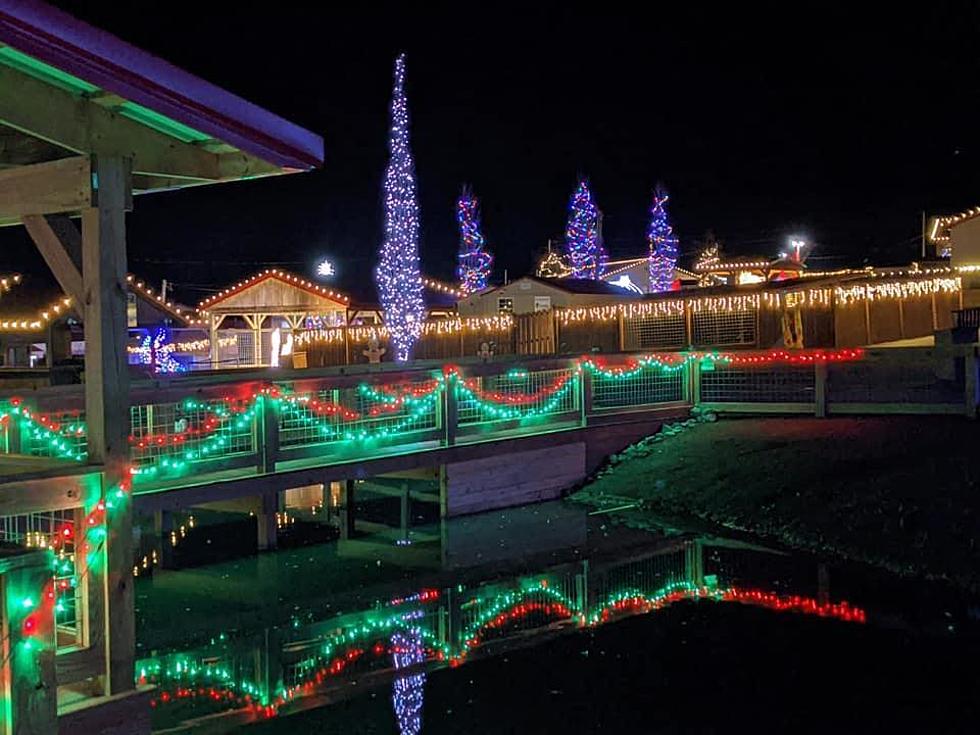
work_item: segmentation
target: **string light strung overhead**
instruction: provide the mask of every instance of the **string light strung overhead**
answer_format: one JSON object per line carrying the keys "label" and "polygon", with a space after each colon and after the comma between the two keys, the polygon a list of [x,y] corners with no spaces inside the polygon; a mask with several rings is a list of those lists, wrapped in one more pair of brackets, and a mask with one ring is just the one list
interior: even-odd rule
{"label": "string light strung overhead", "polygon": [[647,235],[649,246],[649,270],[650,292],[660,293],[672,290],[678,255],[678,240],[673,232],[666,209],[669,196],[664,188],[659,183],[654,192],[650,223]]}
{"label": "string light strung overhead", "polygon": [[491,254],[485,250],[485,241],[481,231],[480,215],[477,199],[469,188],[465,187],[457,202],[457,220],[460,232],[460,238],[457,273],[461,290],[465,295],[486,289],[493,259]]}
{"label": "string light strung overhead", "polygon": [[403,362],[408,360],[414,345],[421,335],[425,318],[425,306],[423,300],[423,285],[419,265],[419,209],[417,199],[414,164],[409,142],[409,120],[407,100],[404,90],[405,68],[405,54],[400,54],[395,64],[389,144],[390,157],[384,180],[384,237],[375,274],[375,279],[386,325],[394,348],[396,361]]}
{"label": "string light strung overhead", "polygon": [[601,214],[595,203],[587,180],[583,177],[579,182],[569,204],[569,213],[565,235],[567,252],[573,278],[599,280],[605,272],[607,255],[601,240],[600,223]]}

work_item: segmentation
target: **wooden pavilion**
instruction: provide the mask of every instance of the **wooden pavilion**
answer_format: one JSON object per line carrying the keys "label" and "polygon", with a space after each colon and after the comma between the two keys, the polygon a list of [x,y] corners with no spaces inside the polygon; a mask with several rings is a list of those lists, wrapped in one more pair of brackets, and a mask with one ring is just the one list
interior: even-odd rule
{"label": "wooden pavilion", "polygon": [[[129,412],[127,356],[125,213],[133,208],[135,194],[308,170],[323,164],[322,138],[37,0],[3,0],[0,9],[0,224],[23,224],[66,295],[82,312],[86,330],[85,409],[89,463],[101,468],[94,498],[106,508],[110,493],[123,495],[109,509],[98,565],[78,558],[77,575],[82,580],[80,637],[72,650],[55,655],[54,644],[38,647],[29,658],[0,656],[0,684],[5,692],[5,733],[103,732],[111,720],[114,733],[149,732],[147,699],[134,685],[134,626],[132,565],[132,503],[127,501]],[[0,475],[0,503],[5,514],[69,509],[64,493],[49,497],[3,494],[2,480],[16,470],[5,467]],[[47,557],[25,556],[18,574],[28,575]],[[68,707],[65,696],[81,700]],[[13,602],[0,600],[11,611]]]}
{"label": "wooden pavilion", "polygon": [[270,268],[216,294],[199,305],[199,315],[208,325],[212,367],[217,368],[220,362],[218,332],[226,322],[237,318],[243,321],[246,327],[237,339],[237,349],[252,353],[251,358],[244,361],[255,366],[278,364],[277,355],[273,355],[273,342],[283,344],[281,334],[278,340],[274,335],[283,330],[288,332],[310,327],[312,321],[317,328],[346,326],[349,297],[331,289],[320,286],[299,276],[277,269]]}

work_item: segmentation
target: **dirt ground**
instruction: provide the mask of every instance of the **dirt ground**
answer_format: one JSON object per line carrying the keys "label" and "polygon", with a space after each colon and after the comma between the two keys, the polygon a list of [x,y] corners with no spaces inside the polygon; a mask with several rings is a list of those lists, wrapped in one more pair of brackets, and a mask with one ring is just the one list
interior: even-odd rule
{"label": "dirt ground", "polygon": [[723,419],[713,423],[701,423],[656,441],[647,440],[618,456],[601,474],[573,497],[588,503],[608,503],[620,497],[639,498],[650,513],[691,516],[805,549],[872,563],[902,573],[944,579],[974,592],[980,589],[980,424],[957,417],[878,417],[870,418],[767,418]]}

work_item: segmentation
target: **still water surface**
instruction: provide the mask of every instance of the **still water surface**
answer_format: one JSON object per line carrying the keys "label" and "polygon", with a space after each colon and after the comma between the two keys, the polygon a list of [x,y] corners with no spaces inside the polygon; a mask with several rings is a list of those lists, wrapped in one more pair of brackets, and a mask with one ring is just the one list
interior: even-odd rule
{"label": "still water surface", "polygon": [[[383,535],[348,543],[331,543],[164,575],[138,584],[144,680],[157,685],[154,727],[276,733],[731,732],[978,732],[980,636],[976,601],[939,586],[906,582],[859,567],[826,565],[813,558],[685,529],[635,530],[567,504],[549,503],[413,529],[413,544],[404,547]],[[179,616],[168,613],[164,598],[181,606]]]}

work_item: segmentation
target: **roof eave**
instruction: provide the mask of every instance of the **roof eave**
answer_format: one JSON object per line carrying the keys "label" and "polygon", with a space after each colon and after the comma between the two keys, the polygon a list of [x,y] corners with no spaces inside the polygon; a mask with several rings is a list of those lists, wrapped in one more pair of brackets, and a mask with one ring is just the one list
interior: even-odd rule
{"label": "roof eave", "polygon": [[32,0],[6,0],[0,11],[0,40],[44,62],[209,135],[285,170],[306,170],[323,165],[324,154],[322,138],[177,67],[48,5]]}

